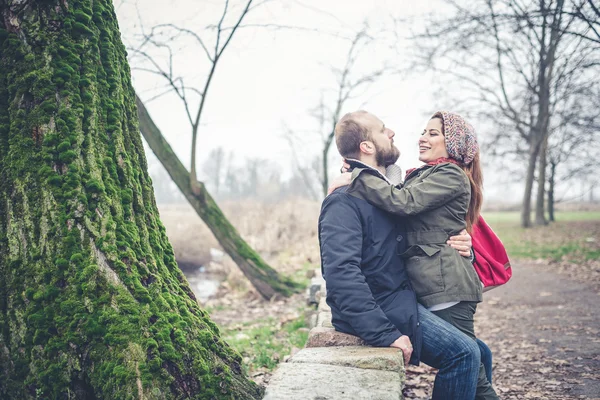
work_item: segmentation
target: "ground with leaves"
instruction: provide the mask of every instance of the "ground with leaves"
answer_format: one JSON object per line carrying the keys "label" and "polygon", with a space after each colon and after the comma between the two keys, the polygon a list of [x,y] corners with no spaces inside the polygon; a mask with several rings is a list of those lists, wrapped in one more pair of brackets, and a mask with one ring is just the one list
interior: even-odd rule
{"label": "ground with leaves", "polygon": [[[484,301],[479,307],[476,316],[476,329],[478,336],[490,346],[494,355],[494,385],[501,399],[600,399],[600,312],[597,304],[600,300],[600,215],[596,212],[573,212],[560,214],[558,221],[551,225],[524,229],[517,226],[518,215],[514,213],[491,213],[486,215],[486,219],[502,239],[513,261],[513,277],[507,285],[484,294]],[[406,399],[425,399],[430,394],[434,376],[433,370],[427,367],[409,367],[406,394]]]}
{"label": "ground with leaves", "polygon": [[[486,293],[484,303],[480,306],[476,315],[476,327],[478,336],[490,346],[494,355],[494,385],[501,399],[600,399],[600,313],[597,305],[600,295],[594,284],[583,284],[552,271],[550,264],[518,262],[514,266],[514,275],[509,284]],[[409,367],[406,393],[406,399],[423,399],[429,396],[434,376],[433,370],[426,367]]]}

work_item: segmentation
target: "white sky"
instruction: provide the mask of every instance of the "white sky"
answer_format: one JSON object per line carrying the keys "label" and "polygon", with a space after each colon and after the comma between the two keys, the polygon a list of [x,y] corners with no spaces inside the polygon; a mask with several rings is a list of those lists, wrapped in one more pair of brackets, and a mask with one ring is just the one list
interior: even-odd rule
{"label": "white sky", "polygon": [[[254,157],[270,159],[282,166],[284,177],[289,175],[292,165],[289,144],[283,139],[284,125],[293,128],[302,138],[303,148],[298,151],[306,155],[318,155],[320,143],[317,123],[309,111],[316,106],[323,92],[330,93],[336,84],[329,66],[343,67],[349,42],[333,35],[353,36],[368,18],[371,27],[392,29],[391,17],[406,18],[440,10],[443,5],[440,1],[417,2],[405,0],[344,1],[340,0],[315,1],[273,0],[250,13],[245,23],[273,23],[317,30],[321,33],[304,30],[270,30],[263,27],[239,30],[221,60],[209,92],[198,139],[198,168],[205,161],[211,149],[221,146],[239,159]],[[382,79],[368,91],[346,104],[343,113],[363,108],[380,117],[396,134],[395,140],[402,153],[399,163],[403,169],[417,166],[417,140],[430,115],[438,109],[453,109],[452,105],[436,99],[436,86],[432,84],[432,77],[419,74],[404,74]],[[173,23],[202,33],[202,27],[217,21],[223,6],[223,0],[198,1],[190,0],[167,1],[141,0],[129,0],[121,4],[116,2],[120,26],[124,42],[131,45],[140,31],[140,16],[146,30],[159,23]],[[185,165],[189,167],[191,129],[179,99],[171,93],[146,104],[150,114]],[[173,44],[178,50],[176,58],[176,71],[184,76],[187,83],[199,87],[209,65],[202,57],[202,50],[190,41],[179,41]],[[405,43],[394,43],[401,51],[395,52],[383,46],[370,48],[362,54],[357,72],[368,71],[386,60],[405,66],[411,49]],[[498,184],[499,171],[486,167],[486,196],[511,202],[520,200],[521,190]],[[164,79],[135,69],[136,63],[132,62],[134,85],[142,99],[148,99],[165,83]],[[339,158],[334,144],[330,153],[333,161],[332,174],[339,168]],[[402,24],[396,32],[401,37],[409,34],[407,24]],[[205,33],[207,42],[211,42],[209,33]],[[148,153],[149,162],[156,159]],[[239,7],[237,0],[231,4]]]}

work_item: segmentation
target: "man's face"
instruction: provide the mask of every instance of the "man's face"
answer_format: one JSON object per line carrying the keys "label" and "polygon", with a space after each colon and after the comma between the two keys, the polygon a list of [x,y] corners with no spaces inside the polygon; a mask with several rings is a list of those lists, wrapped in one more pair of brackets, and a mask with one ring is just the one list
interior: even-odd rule
{"label": "man's face", "polygon": [[391,129],[387,128],[381,120],[372,114],[368,113],[361,117],[360,123],[369,130],[376,153],[375,155],[378,166],[386,167],[395,163],[398,159],[400,155],[400,151],[394,144],[393,138],[395,134]]}

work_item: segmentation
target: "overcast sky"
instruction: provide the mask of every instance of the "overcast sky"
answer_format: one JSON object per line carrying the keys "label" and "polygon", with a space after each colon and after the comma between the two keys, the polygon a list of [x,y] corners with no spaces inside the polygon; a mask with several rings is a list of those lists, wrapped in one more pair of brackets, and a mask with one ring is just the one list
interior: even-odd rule
{"label": "overcast sky", "polygon": [[[414,18],[443,9],[443,2],[432,1],[424,2],[389,0],[354,1],[272,0],[251,11],[246,20],[246,24],[273,24],[297,27],[301,29],[270,29],[263,27],[247,27],[239,30],[221,60],[208,95],[198,141],[198,167],[202,165],[211,150],[220,146],[236,155],[240,162],[249,157],[258,157],[272,160],[282,167],[284,177],[289,176],[292,166],[289,146],[284,137],[286,126],[294,130],[299,138],[298,152],[308,161],[319,152],[320,140],[317,123],[310,113],[322,96],[329,101],[337,83],[330,67],[342,67],[350,44],[348,40],[368,21],[373,31],[386,30],[398,36],[398,40],[388,40],[369,47],[361,55],[355,73],[360,76],[386,61],[404,70],[410,61],[410,54],[415,51],[404,38],[410,34],[409,23],[393,23],[393,18],[400,19]],[[438,109],[456,109],[437,95],[436,77],[427,74],[403,73],[383,78],[369,89],[347,103],[342,112],[365,109],[380,117],[396,134],[395,140],[402,154],[398,163],[405,169],[419,165],[417,157],[417,140],[430,115]],[[130,46],[136,44],[143,27],[147,33],[153,25],[171,23],[199,32],[206,42],[211,42],[211,32],[203,28],[218,21],[224,2],[220,0],[201,1],[195,0],[160,1],[156,0],[115,2],[124,43]],[[189,166],[191,131],[181,101],[172,93],[146,103],[150,114],[185,165]],[[191,40],[173,40],[175,74],[184,77],[186,84],[200,88],[209,66],[200,47]],[[135,69],[142,64],[132,58],[131,64],[135,87],[143,100],[149,99],[161,91],[166,82],[162,77]],[[503,200],[518,201],[521,195],[520,191],[507,189],[490,168],[486,168],[486,195],[490,198],[501,196]],[[239,16],[240,2],[232,0],[231,18]],[[339,158],[334,145],[332,149],[333,170],[338,169]],[[156,53],[165,67],[167,58]],[[152,154],[147,154],[151,163],[156,162]],[[480,137],[486,133],[476,126]]]}

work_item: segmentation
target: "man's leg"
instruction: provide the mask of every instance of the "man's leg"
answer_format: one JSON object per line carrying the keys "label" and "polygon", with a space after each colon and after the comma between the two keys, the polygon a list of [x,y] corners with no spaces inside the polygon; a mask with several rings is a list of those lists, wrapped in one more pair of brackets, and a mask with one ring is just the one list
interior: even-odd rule
{"label": "man's leg", "polygon": [[[485,342],[484,342],[477,337],[476,341],[480,349],[481,358],[481,362],[483,365],[485,370],[485,374],[487,379],[490,384],[493,384],[492,380],[493,360],[492,352]],[[433,313],[441,317],[437,311]],[[464,333],[465,333],[465,330],[458,328]],[[445,319],[448,322],[453,323]]]}
{"label": "man's leg", "polygon": [[[474,341],[476,341],[474,329],[474,315],[476,311],[477,304],[474,302],[461,302],[453,306],[442,310],[432,312],[437,316],[448,322],[457,328],[463,333],[468,336]],[[497,400],[499,399],[490,382],[487,378],[483,362],[479,367],[479,374],[475,399],[478,400]]]}
{"label": "man's leg", "polygon": [[418,306],[419,320],[423,336],[423,342],[421,354],[421,360],[426,364],[439,369],[434,384],[432,400],[473,400],[475,396],[481,361],[479,348],[474,340],[465,335],[453,326],[435,315],[419,304]]}

